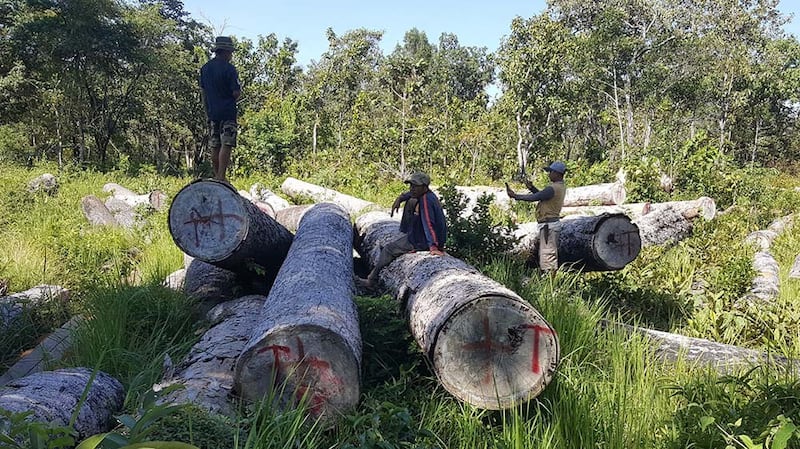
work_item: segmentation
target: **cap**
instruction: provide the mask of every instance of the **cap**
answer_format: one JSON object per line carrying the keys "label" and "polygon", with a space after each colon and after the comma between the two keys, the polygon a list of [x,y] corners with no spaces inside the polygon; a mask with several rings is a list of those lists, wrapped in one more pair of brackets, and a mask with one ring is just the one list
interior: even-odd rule
{"label": "cap", "polygon": [[430,183],[430,177],[426,173],[420,172],[415,172],[406,179],[404,183],[408,183],[412,185],[421,185],[428,186]]}
{"label": "cap", "polygon": [[227,36],[217,36],[214,43],[211,50],[215,52],[219,50],[235,51],[235,47],[232,38]]}
{"label": "cap", "polygon": [[566,167],[564,163],[560,161],[555,161],[548,166],[543,168],[544,170],[549,172],[550,171],[559,172],[557,173],[564,174],[566,171]]}

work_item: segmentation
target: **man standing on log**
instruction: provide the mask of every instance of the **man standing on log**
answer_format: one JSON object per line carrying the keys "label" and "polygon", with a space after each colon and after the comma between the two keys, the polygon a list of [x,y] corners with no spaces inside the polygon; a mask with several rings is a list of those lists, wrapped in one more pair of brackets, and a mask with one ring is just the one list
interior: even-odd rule
{"label": "man standing on log", "polygon": [[553,273],[558,269],[558,241],[561,228],[560,213],[563,206],[566,192],[566,187],[563,179],[566,171],[566,165],[559,160],[543,168],[548,173],[551,184],[540,191],[527,179],[525,183],[531,194],[516,194],[506,182],[506,190],[509,197],[516,200],[538,202],[536,209],[536,218],[539,225],[539,268],[543,271]]}
{"label": "man standing on log", "polygon": [[444,247],[447,235],[447,225],[442,207],[436,194],[429,190],[430,178],[426,173],[418,172],[411,175],[405,182],[409,184],[409,192],[403,194],[398,197],[392,207],[392,216],[402,202],[406,202],[400,228],[403,235],[383,247],[374,267],[366,279],[357,279],[358,283],[365,288],[372,289],[376,287],[378,275],[381,269],[388,265],[396,258],[403,254],[427,249],[433,255],[444,256]]}
{"label": "man standing on log", "polygon": [[234,49],[232,38],[225,36],[217,36],[212,50],[216,55],[202,67],[200,73],[200,84],[203,101],[209,124],[209,147],[211,151],[212,165],[215,179],[226,182],[226,172],[230,162],[231,150],[236,146],[237,130],[237,117],[236,102],[241,93],[241,89],[236,68],[230,63]]}

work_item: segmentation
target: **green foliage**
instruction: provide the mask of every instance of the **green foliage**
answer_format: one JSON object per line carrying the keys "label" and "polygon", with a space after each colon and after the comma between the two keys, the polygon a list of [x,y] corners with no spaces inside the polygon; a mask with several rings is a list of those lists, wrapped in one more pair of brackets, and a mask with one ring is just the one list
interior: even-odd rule
{"label": "green foliage", "polygon": [[661,186],[661,177],[666,174],[662,172],[660,160],[656,158],[645,157],[640,159],[629,159],[624,161],[623,165],[626,175],[625,187],[627,195],[626,201],[631,203],[642,202],[661,202],[669,200],[667,192]]}
{"label": "green foliage", "polygon": [[22,124],[9,124],[5,125],[0,125],[0,161],[7,163],[30,163],[34,153],[34,149],[31,146],[28,140],[27,135],[29,131]]}
{"label": "green foliage", "polygon": [[500,224],[496,224],[490,213],[490,207],[494,195],[480,195],[472,211],[465,212],[467,205],[467,199],[451,185],[444,185],[440,191],[442,196],[442,203],[448,222],[448,234],[447,245],[448,251],[461,258],[477,263],[485,262],[491,258],[506,252],[513,246],[514,240],[512,234],[514,227],[510,221]]}

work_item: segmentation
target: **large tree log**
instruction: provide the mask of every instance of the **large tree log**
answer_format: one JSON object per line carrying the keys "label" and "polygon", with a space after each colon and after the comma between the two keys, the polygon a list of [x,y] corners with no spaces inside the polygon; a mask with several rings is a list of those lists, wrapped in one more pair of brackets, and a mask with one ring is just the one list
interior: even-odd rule
{"label": "large tree log", "polygon": [[614,183],[607,183],[567,188],[564,203],[565,206],[586,206],[594,204],[605,205],[623,204],[626,199],[626,192],[624,184],[616,182]]}
{"label": "large tree log", "polygon": [[298,205],[278,210],[275,217],[276,221],[292,232],[296,232],[302,218],[305,214],[314,205]]}
{"label": "large tree log", "polygon": [[191,403],[211,412],[234,418],[236,409],[232,404],[230,394],[234,386],[233,371],[236,360],[243,351],[253,329],[259,324],[261,311],[266,297],[259,295],[252,295],[217,305],[207,315],[207,319],[212,324],[177,367],[174,374],[153,387],[156,392],[173,385],[180,385],[184,388],[173,391],[161,398],[162,403]]}
{"label": "large tree log", "polygon": [[6,329],[12,322],[18,318],[25,308],[34,308],[39,307],[50,301],[67,301],[70,297],[70,291],[60,286],[41,284],[21,292],[6,296],[0,297],[0,329]]}
{"label": "large tree log", "polygon": [[276,194],[259,183],[256,183],[251,186],[249,192],[254,200],[267,204],[276,213],[291,206],[289,202]]}
{"label": "large tree log", "polygon": [[64,426],[68,426],[72,415],[78,406],[83,394],[92,379],[87,396],[78,413],[74,427],[81,439],[107,431],[112,427],[112,416],[122,408],[124,397],[123,385],[117,380],[105,373],[99,371],[91,380],[92,371],[86,368],[71,368],[33,374],[13,381],[0,389],[0,408],[16,413],[31,411],[33,413],[27,418],[32,421]]}
{"label": "large tree log", "polygon": [[81,203],[82,210],[89,223],[93,225],[108,226],[117,226],[118,224],[114,216],[100,199],[93,195],[88,195],[82,198]]}
{"label": "large tree log", "polygon": [[716,215],[716,203],[712,198],[706,197],[701,197],[694,200],[663,202],[665,203],[636,203],[600,206],[589,206],[567,207],[562,208],[561,214],[565,216],[575,215],[588,216],[600,215],[604,213],[623,213],[635,221],[642,216],[665,209],[671,209],[679,211],[687,219],[692,219],[699,216],[707,220],[713,219]]}
{"label": "large tree log", "polygon": [[789,279],[800,279],[800,254],[798,254],[795,259],[788,276]]}
{"label": "large tree log", "polygon": [[792,368],[790,362],[784,357],[756,350],[715,342],[705,339],[696,338],[649,329],[636,327],[620,323],[614,323],[602,322],[603,327],[622,330],[628,333],[638,333],[645,336],[654,343],[655,355],[667,362],[673,363],[681,359],[703,367],[709,367],[722,374],[730,374],[738,369],[746,369],[756,365],[772,364],[786,368]]}
{"label": "large tree log", "polygon": [[28,192],[35,193],[40,191],[52,196],[57,194],[59,186],[57,179],[55,176],[49,173],[44,173],[28,182]]}
{"label": "large tree log", "polygon": [[266,295],[269,290],[269,286],[261,277],[243,276],[233,272],[185,255],[185,273],[183,281],[183,292],[198,301],[198,309],[201,314],[205,314],[215,306],[223,302],[249,295]]}
{"label": "large tree log", "polygon": [[[445,388],[458,399],[478,407],[490,409],[505,409],[536,397],[551,380],[559,361],[559,342],[555,331],[529,303],[513,292],[459,259],[449,256],[433,256],[425,251],[401,256],[379,272],[380,280],[401,303],[408,317],[411,332]],[[399,237],[398,221],[381,212],[370,212],[357,219],[356,226],[363,243],[362,252],[374,266],[382,246]]]}
{"label": "large tree log", "polygon": [[28,351],[0,377],[0,386],[3,386],[15,379],[21,378],[37,372],[42,372],[61,360],[66,352],[71,349],[73,333],[84,320],[81,316],[75,316],[40,342],[34,349]]}
{"label": "large tree log", "polygon": [[752,232],[745,238],[745,242],[755,246],[758,250],[754,255],[752,266],[757,274],[751,284],[750,292],[741,299],[747,301],[755,300],[768,301],[777,298],[780,292],[780,271],[778,263],[769,250],[774,241],[785,229],[793,224],[794,214],[775,219],[766,229]]}
{"label": "large tree log", "polygon": [[261,320],[236,363],[234,378],[236,390],[246,400],[259,400],[271,393],[288,403],[306,395],[312,416],[328,419],[353,408],[357,403],[360,392],[361,341],[357,311],[353,298],[352,226],[347,211],[333,204],[319,204],[310,209],[303,218],[286,260],[264,305]]}
{"label": "large tree log", "polygon": [[267,278],[268,285],[273,279],[285,258],[292,240],[292,235],[287,229],[265,214],[249,201],[241,197],[235,189],[227,183],[211,180],[197,180],[181,189],[173,200],[169,212],[169,229],[175,243],[184,253],[213,265],[233,271],[242,276]]}
{"label": "large tree log", "polygon": [[307,200],[318,203],[323,202],[330,202],[343,207],[352,217],[364,211],[371,210],[379,206],[374,203],[370,202],[329,189],[305,182],[288,176],[281,186],[281,190],[288,196],[296,201]]}
{"label": "large tree log", "polygon": [[635,218],[634,222],[639,228],[641,238],[642,246],[648,246],[665,245],[678,242],[686,238],[691,235],[693,227],[692,222],[685,218],[684,214],[679,210],[671,207],[661,207],[647,214]]}
{"label": "large tree log", "polygon": [[[567,266],[585,271],[610,271],[622,269],[640,254],[642,244],[638,227],[624,214],[604,214],[596,217],[581,217],[562,221],[562,228],[559,234],[558,257],[560,266]],[[534,223],[520,225],[514,235],[520,239],[513,252],[522,255],[534,266],[538,266],[538,226]]]}

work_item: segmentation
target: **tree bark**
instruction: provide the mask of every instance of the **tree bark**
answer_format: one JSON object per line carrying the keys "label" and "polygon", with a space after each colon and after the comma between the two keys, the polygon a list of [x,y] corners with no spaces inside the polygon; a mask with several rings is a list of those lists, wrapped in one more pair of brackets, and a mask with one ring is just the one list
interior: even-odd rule
{"label": "tree bark", "polygon": [[218,304],[248,295],[265,295],[269,290],[269,286],[262,278],[247,276],[240,276],[235,272],[189,257],[186,264],[185,273],[183,281],[183,293],[197,300],[200,313],[204,314]]}
{"label": "tree bark", "polygon": [[626,199],[626,191],[623,183],[609,183],[583,186],[568,188],[565,195],[564,206],[586,206],[594,204],[605,205],[614,205],[623,204]]}
{"label": "tree bark", "polygon": [[677,210],[688,219],[693,219],[698,216],[708,220],[715,218],[716,214],[716,205],[714,200],[708,197],[701,197],[694,200],[665,202],[661,203],[635,203],[600,206],[574,206],[562,208],[561,214],[564,216],[576,215],[581,216],[588,216],[599,215],[603,213],[622,213],[628,216],[634,221],[644,215],[664,209],[669,208]]}
{"label": "tree bark", "polygon": [[259,183],[255,183],[251,187],[249,192],[254,200],[268,204],[276,213],[291,206],[289,202],[268,189]]}
{"label": "tree bark", "polygon": [[234,374],[236,392],[247,400],[259,400],[272,393],[286,406],[305,396],[312,416],[331,419],[353,408],[359,399],[360,387],[361,339],[356,306],[353,301],[352,227],[349,216],[343,208],[332,204],[319,204],[310,209],[303,218],[292,246],[264,305],[259,322],[236,363]]}
{"label": "tree bark", "polygon": [[[559,234],[558,255],[559,265],[586,271],[609,271],[620,270],[637,257],[642,245],[639,229],[628,217],[622,214],[604,214],[596,217],[581,217],[562,221],[562,228]],[[521,239],[513,252],[524,256],[532,266],[538,266],[538,227],[535,222],[519,225],[514,235]]]}
{"label": "tree bark", "polygon": [[795,259],[788,276],[789,279],[800,279],[800,254],[798,254]]}
{"label": "tree bark", "polygon": [[49,173],[44,173],[28,182],[28,191],[34,193],[41,191],[51,196],[57,194],[59,186],[57,179],[55,176]]}
{"label": "tree bark", "polygon": [[93,195],[88,195],[82,198],[81,203],[82,210],[85,216],[91,225],[108,226],[117,226],[118,224],[114,216],[100,199]]}
{"label": "tree bark", "polygon": [[666,245],[676,243],[690,236],[693,228],[692,222],[690,222],[680,210],[670,207],[663,207],[638,217],[634,220],[640,231],[642,246],[647,246]]}
{"label": "tree bark", "polygon": [[329,189],[305,182],[288,176],[281,186],[281,190],[287,195],[296,201],[303,200],[310,200],[317,203],[324,202],[331,202],[343,207],[352,217],[364,211],[371,210],[377,207],[374,203],[367,201]]}
{"label": "tree bark", "polygon": [[[482,274],[473,267],[452,256],[434,256],[425,251],[401,256],[378,273],[380,280],[400,303],[407,315],[412,334],[428,359],[443,386],[458,399],[477,407],[489,409],[505,409],[536,397],[551,380],[559,361],[560,348],[556,332],[530,304],[512,291]],[[382,212],[371,212],[358,217],[356,226],[362,242],[362,253],[374,266],[382,246],[400,236],[398,222]]]}
{"label": "tree bark", "polygon": [[291,206],[277,211],[275,219],[282,225],[292,232],[296,232],[302,218],[305,214],[314,205],[301,205],[297,206]]}
{"label": "tree bark", "polygon": [[265,214],[249,201],[243,198],[229,184],[212,180],[197,180],[184,187],[174,198],[169,211],[169,230],[177,246],[186,254],[221,268],[236,272],[240,276],[253,278],[262,277],[270,284],[284,260],[292,240],[292,233]]}
{"label": "tree bark", "polygon": [[60,286],[42,284],[23,291],[11,295],[0,297],[0,329],[6,329],[16,320],[26,307],[31,308],[39,307],[50,301],[65,301],[69,299],[71,295],[70,291]]}
{"label": "tree bark", "polygon": [[266,298],[260,295],[251,295],[217,305],[207,315],[208,320],[213,323],[178,366],[174,374],[153,387],[156,392],[172,385],[182,385],[184,388],[173,391],[160,399],[165,403],[192,403],[208,411],[233,418],[236,410],[231,401],[231,393],[234,384],[233,371],[236,360],[244,349],[252,329],[258,325],[260,313]]}
{"label": "tree bark", "polygon": [[[61,426],[68,426],[72,414],[78,406],[82,395],[91,379],[92,370],[85,368],[71,368],[37,373],[12,381],[0,390],[0,408],[16,413],[31,411],[33,413],[27,418],[32,421]],[[80,439],[110,430],[113,425],[112,418],[122,407],[124,399],[124,388],[120,382],[103,372],[97,372],[88,390],[88,394],[78,413],[74,427]]]}

